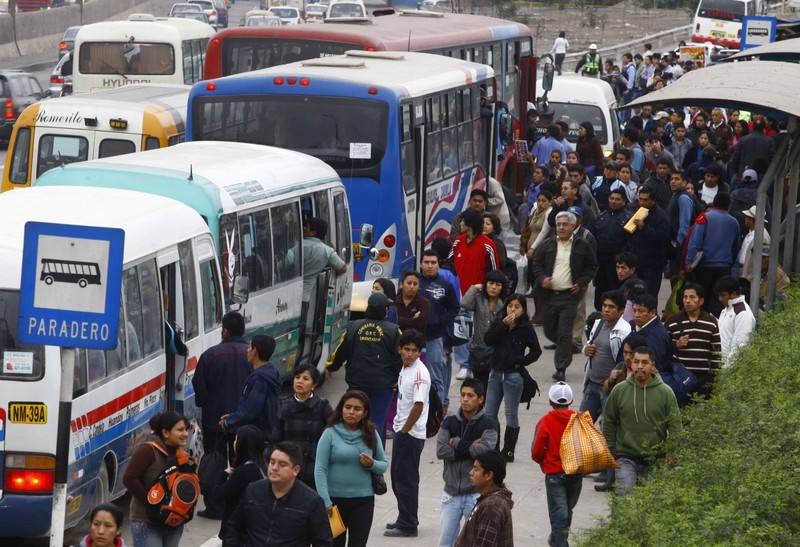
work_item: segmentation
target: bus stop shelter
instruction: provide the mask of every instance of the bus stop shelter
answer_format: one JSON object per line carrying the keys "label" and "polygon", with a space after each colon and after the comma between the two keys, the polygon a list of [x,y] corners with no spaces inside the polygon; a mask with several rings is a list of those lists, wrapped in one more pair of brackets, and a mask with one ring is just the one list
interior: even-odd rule
{"label": "bus stop shelter", "polygon": [[[620,108],[632,108],[644,105],[660,105],[721,107],[753,111],[788,119],[788,133],[781,143],[772,162],[758,187],[756,223],[754,238],[754,249],[760,249],[763,243],[763,231],[769,187],[774,184],[771,225],[772,240],[765,307],[770,310],[774,302],[777,271],[780,257],[781,213],[784,197],[783,186],[788,180],[787,211],[783,247],[782,265],[785,272],[800,272],[800,253],[796,252],[796,207],[798,191],[798,172],[800,168],[800,101],[797,96],[800,85],[800,64],[760,60],[715,65],[687,73],[673,84],[644,96]],[[755,311],[759,305],[761,270],[761,262],[754,259],[750,304]],[[800,43],[794,47],[800,53]]]}

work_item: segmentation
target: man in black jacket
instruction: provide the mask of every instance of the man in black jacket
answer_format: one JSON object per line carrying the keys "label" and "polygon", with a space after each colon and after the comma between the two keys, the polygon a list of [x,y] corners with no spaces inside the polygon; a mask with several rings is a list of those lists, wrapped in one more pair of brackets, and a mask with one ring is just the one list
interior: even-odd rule
{"label": "man in black jacket", "polygon": [[361,390],[369,397],[372,408],[371,418],[384,444],[386,432],[386,418],[393,394],[393,387],[396,383],[401,367],[401,363],[398,351],[399,327],[386,319],[388,308],[391,302],[384,293],[377,292],[370,295],[364,319],[351,322],[327,364],[326,378],[346,363],[346,382],[351,389]]}
{"label": "man in black jacket", "polygon": [[543,296],[543,323],[545,335],[556,344],[554,380],[564,381],[566,369],[572,361],[573,348],[572,335],[572,326],[575,319],[579,300],[597,271],[597,261],[588,241],[573,236],[577,221],[575,214],[568,212],[559,212],[556,217],[556,237],[546,241],[534,256],[533,267],[537,283],[535,294]]}
{"label": "man in black jacket", "polygon": [[238,507],[231,516],[227,526],[226,544],[233,547],[247,545],[293,547],[324,547],[334,545],[327,512],[322,499],[316,492],[296,478],[300,471],[302,452],[299,446],[290,442],[282,442],[275,445],[270,458],[268,469],[268,478],[249,484]]}
{"label": "man in black jacket", "polygon": [[623,228],[633,214],[626,206],[627,202],[627,194],[623,188],[618,188],[611,191],[608,200],[609,207],[596,218],[593,232],[597,247],[597,257],[598,269],[595,279],[595,291],[594,306],[596,310],[600,310],[602,305],[602,296],[605,292],[617,289],[621,286],[616,274],[616,256],[624,250],[630,240],[630,234]]}

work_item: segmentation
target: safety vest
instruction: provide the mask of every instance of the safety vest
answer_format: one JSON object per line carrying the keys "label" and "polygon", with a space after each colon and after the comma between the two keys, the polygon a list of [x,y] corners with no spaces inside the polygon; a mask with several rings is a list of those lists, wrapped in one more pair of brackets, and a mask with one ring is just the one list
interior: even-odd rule
{"label": "safety vest", "polygon": [[594,55],[587,53],[585,57],[585,62],[583,66],[583,72],[587,74],[594,75],[598,74],[600,69],[600,57],[598,53]]}

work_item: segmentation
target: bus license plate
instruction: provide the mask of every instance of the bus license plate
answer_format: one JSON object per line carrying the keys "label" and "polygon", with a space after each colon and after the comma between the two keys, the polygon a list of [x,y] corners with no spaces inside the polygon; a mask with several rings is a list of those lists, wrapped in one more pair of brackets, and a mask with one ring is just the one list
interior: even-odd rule
{"label": "bus license plate", "polygon": [[10,403],[8,417],[8,421],[12,423],[25,424],[43,424],[47,423],[47,408],[45,404],[39,403]]}

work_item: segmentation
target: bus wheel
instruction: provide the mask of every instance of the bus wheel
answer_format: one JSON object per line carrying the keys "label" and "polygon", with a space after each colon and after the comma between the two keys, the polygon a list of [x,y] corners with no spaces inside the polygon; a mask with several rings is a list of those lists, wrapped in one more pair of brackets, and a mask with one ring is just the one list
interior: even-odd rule
{"label": "bus wheel", "polygon": [[54,281],[54,279],[52,276],[48,275],[49,276],[46,276],[44,280],[47,285],[51,285]]}
{"label": "bus wheel", "polygon": [[[90,510],[98,505],[109,502],[109,484],[108,469],[103,461],[101,467],[98,473],[96,486],[92,498]],[[76,544],[83,540],[89,531],[90,525],[85,518],[71,528],[66,529],[64,533],[65,545],[71,545]]]}
{"label": "bus wheel", "polygon": [[79,287],[81,288],[85,288],[87,285],[88,284],[86,280],[86,279],[81,278],[78,282]]}

